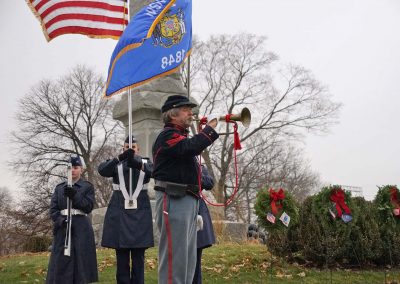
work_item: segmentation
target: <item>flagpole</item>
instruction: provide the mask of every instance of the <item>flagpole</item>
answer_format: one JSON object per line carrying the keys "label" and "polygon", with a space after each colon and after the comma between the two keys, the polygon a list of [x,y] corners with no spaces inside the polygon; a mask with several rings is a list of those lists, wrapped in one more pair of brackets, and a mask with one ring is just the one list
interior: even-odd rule
{"label": "flagpole", "polygon": [[[129,144],[129,148],[132,148],[132,106],[131,93],[131,89],[129,89],[128,92],[128,126]],[[129,197],[131,198],[133,194],[132,191],[132,168],[129,168]]]}
{"label": "flagpole", "polygon": [[187,96],[190,101],[190,66],[191,68],[190,60],[191,56],[189,54],[187,62],[187,71],[188,69],[187,75],[188,77],[187,82]]}
{"label": "flagpole", "polygon": [[124,11],[126,8],[127,11],[128,9],[128,13],[124,14],[126,13],[124,12],[123,21],[122,27],[123,26],[122,30],[124,31],[126,27],[125,24],[126,16],[128,16],[128,21],[129,19],[129,14],[130,16],[129,11],[129,7],[127,7],[128,1],[124,1]]}

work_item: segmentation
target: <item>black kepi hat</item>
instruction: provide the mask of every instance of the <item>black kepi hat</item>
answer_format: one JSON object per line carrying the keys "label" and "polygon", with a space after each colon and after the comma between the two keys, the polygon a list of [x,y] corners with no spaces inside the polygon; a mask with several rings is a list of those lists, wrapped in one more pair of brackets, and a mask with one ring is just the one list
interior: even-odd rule
{"label": "black kepi hat", "polygon": [[[137,141],[134,135],[130,136],[132,137],[132,143],[136,143]],[[129,135],[128,135],[125,140],[124,143],[129,143]]]}
{"label": "black kepi hat", "polygon": [[72,165],[73,166],[82,166],[82,162],[79,156],[72,156],[70,157],[70,161]]}
{"label": "black kepi hat", "polygon": [[168,97],[161,109],[162,113],[163,113],[171,109],[176,108],[183,106],[188,106],[192,107],[192,108],[197,106],[198,105],[194,103],[189,100],[186,96],[178,95],[173,95]]}

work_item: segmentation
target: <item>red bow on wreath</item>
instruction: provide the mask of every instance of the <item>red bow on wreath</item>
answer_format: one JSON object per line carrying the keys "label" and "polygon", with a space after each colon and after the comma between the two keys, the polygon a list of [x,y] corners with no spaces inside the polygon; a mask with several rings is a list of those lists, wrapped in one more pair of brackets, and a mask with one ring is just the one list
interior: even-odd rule
{"label": "red bow on wreath", "polygon": [[399,203],[398,200],[398,191],[396,187],[392,187],[390,190],[390,200],[392,204],[393,204],[395,208],[393,209],[393,213],[396,217],[400,217]]}
{"label": "red bow on wreath", "polygon": [[282,201],[284,200],[285,196],[284,192],[282,188],[277,192],[275,191],[271,188],[272,189],[269,189],[271,203],[270,204],[272,213],[275,215],[278,213],[278,209],[282,208],[283,206]]}
{"label": "red bow on wreath", "polygon": [[336,208],[338,217],[341,217],[342,215],[342,208],[348,216],[349,214],[350,216],[351,212],[348,206],[346,205],[345,200],[345,194],[343,190],[341,189],[333,189],[330,198],[330,200],[335,203]]}

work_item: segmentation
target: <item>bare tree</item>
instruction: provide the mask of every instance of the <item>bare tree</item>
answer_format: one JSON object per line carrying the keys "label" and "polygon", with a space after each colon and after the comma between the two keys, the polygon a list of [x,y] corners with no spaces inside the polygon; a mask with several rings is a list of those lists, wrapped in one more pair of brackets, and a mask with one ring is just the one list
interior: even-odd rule
{"label": "bare tree", "polygon": [[307,196],[311,193],[315,193],[322,185],[318,173],[312,171],[308,161],[306,161],[302,155],[301,149],[297,149],[290,147],[284,152],[285,154],[281,160],[281,167],[279,167],[279,170],[275,177],[269,183],[265,181],[265,184],[269,184],[277,188],[281,187],[286,189],[290,191],[300,202],[304,201]]}
{"label": "bare tree", "polygon": [[[104,79],[86,66],[77,66],[68,74],[56,80],[42,80],[35,86],[19,102],[18,112],[16,116],[18,127],[12,134],[12,141],[14,146],[15,158],[11,163],[15,170],[21,175],[24,197],[20,204],[19,218],[24,221],[27,217],[30,221],[23,230],[34,232],[49,230],[41,221],[48,208],[50,198],[55,185],[66,175],[65,163],[71,154],[77,154],[81,156],[86,166],[85,175],[90,182],[95,183],[97,192],[109,191],[109,188],[101,187],[96,180],[96,163],[104,153],[110,151],[114,148],[106,144],[117,141],[116,135],[121,128],[119,124],[112,119],[112,106],[109,101],[102,99]],[[107,203],[107,194],[97,194],[97,203],[102,206]]]}
{"label": "bare tree", "polygon": [[[319,175],[312,171],[308,163],[304,158],[300,149],[295,148],[276,137],[275,140],[271,137],[267,140],[256,136],[250,138],[249,143],[245,144],[247,153],[243,155],[244,159],[240,161],[241,170],[239,175],[240,185],[240,189],[232,209],[226,211],[232,214],[238,219],[250,223],[254,221],[253,207],[259,190],[266,187],[276,189],[283,188],[289,191],[296,197],[297,201],[301,202],[304,198],[317,189],[320,185]],[[233,180],[232,174],[229,174],[230,182]]]}
{"label": "bare tree", "polygon": [[[97,203],[99,207],[106,207],[111,199],[112,191],[112,178],[107,178],[107,179],[102,176],[96,171],[92,180],[93,185],[96,190],[96,196]],[[91,161],[94,165],[98,165],[102,162],[112,157],[116,157],[120,152],[122,139],[119,139],[119,141],[114,141],[103,147],[103,150],[97,155],[95,160]],[[97,189],[102,189],[98,191]]]}
{"label": "bare tree", "polygon": [[[237,159],[240,164],[240,175],[239,182],[241,191],[252,180],[262,180],[263,171],[258,170],[265,163],[277,163],[278,159],[274,161],[275,151],[283,151],[281,147],[276,147],[277,143],[285,143],[290,140],[301,139],[301,135],[307,132],[320,132],[328,130],[330,125],[336,122],[336,118],[341,104],[333,102],[327,88],[317,81],[308,70],[298,66],[281,64],[274,53],[266,51],[265,46],[266,38],[249,34],[240,34],[231,36],[223,35],[213,36],[205,42],[196,43],[197,49],[193,50],[192,59],[194,70],[190,75],[191,93],[200,103],[200,114],[219,113],[223,114],[239,112],[242,107],[249,107],[252,113],[252,125],[247,129],[240,128],[241,140],[244,150],[238,152]],[[230,134],[222,137],[207,150],[203,152],[203,157],[212,174],[218,181],[215,191],[217,201],[223,202],[229,197],[235,184],[232,174],[234,155],[233,139]],[[188,86],[187,72],[183,72],[183,81]],[[231,126],[226,123],[223,132],[232,131]],[[243,172],[250,176],[244,178]]]}
{"label": "bare tree", "polygon": [[4,187],[0,187],[0,212],[3,213],[7,211],[11,206],[13,201],[13,199],[8,188]]}
{"label": "bare tree", "polygon": [[14,247],[12,245],[13,236],[12,231],[14,221],[9,214],[13,204],[13,199],[11,195],[9,190],[5,187],[0,187],[0,255],[8,254],[13,251]]}

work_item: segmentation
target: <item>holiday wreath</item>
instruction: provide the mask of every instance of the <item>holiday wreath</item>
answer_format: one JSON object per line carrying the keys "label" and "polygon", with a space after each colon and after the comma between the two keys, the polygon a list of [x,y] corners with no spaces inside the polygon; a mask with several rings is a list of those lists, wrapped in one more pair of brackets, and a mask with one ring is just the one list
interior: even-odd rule
{"label": "holiday wreath", "polygon": [[374,204],[377,210],[377,220],[379,224],[386,225],[395,225],[395,226],[400,224],[400,196],[399,189],[394,185],[387,185],[379,187],[379,189],[377,194],[374,200]]}
{"label": "holiday wreath", "polygon": [[272,188],[264,188],[258,192],[255,205],[255,210],[258,220],[259,225],[268,231],[275,231],[282,230],[288,227],[298,223],[298,208],[296,203],[291,193],[280,188],[279,190],[275,190]]}
{"label": "holiday wreath", "polygon": [[330,219],[337,220],[341,220],[345,223],[352,221],[352,205],[351,196],[350,192],[343,190],[340,185],[330,185],[332,186],[323,187],[321,191],[316,195],[314,199],[314,203],[315,213],[321,216],[329,216]]}

